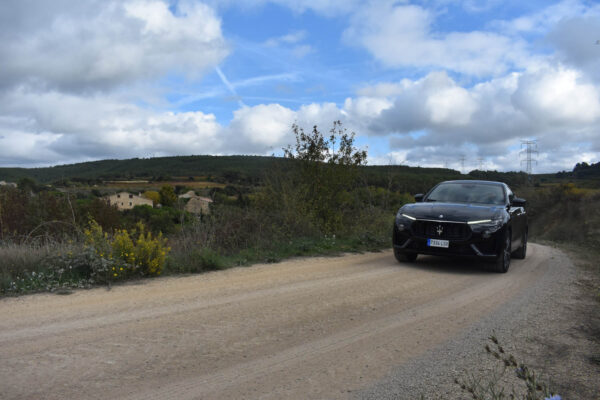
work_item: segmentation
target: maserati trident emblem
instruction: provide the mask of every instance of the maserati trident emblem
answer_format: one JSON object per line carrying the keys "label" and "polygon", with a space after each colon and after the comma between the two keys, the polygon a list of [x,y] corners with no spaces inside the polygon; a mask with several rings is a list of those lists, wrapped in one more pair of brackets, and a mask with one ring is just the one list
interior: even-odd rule
{"label": "maserati trident emblem", "polygon": [[443,232],[443,228],[442,225],[438,225],[436,229],[436,231],[439,237],[440,236],[441,236]]}

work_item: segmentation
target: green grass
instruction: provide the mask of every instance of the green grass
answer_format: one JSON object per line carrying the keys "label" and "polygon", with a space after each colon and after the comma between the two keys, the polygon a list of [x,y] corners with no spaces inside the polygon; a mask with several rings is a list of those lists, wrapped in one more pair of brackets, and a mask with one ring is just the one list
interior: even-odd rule
{"label": "green grass", "polygon": [[389,247],[391,242],[387,235],[356,235],[348,237],[338,238],[333,236],[313,237],[302,237],[274,243],[265,247],[254,246],[227,254],[217,252],[208,248],[201,248],[185,252],[173,252],[169,257],[164,272],[166,274],[191,273],[198,273],[215,270],[220,270],[237,266],[246,266],[258,263],[276,263],[294,257],[328,255],[336,255],[347,253],[370,251],[378,251]]}
{"label": "green grass", "polygon": [[81,247],[78,243],[68,242],[48,242],[43,244],[37,243],[15,244],[11,243],[0,245],[0,295],[11,295],[44,291],[53,291],[66,288],[89,287],[90,283],[77,266],[66,263],[57,264],[50,261],[61,259],[67,259],[69,255],[81,253]]}

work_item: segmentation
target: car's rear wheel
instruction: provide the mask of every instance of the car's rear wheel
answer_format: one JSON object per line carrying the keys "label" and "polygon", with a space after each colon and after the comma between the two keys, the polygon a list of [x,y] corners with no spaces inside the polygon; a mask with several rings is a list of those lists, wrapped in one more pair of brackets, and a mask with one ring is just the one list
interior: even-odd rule
{"label": "car's rear wheel", "polygon": [[394,249],[394,255],[398,262],[414,262],[416,259],[418,254],[416,253],[411,252],[407,253],[399,251],[398,249]]}
{"label": "car's rear wheel", "polygon": [[517,259],[524,259],[526,258],[527,248],[527,244],[528,234],[526,230],[523,234],[522,246],[513,253],[513,257]]}
{"label": "car's rear wheel", "polygon": [[511,253],[511,234],[509,230],[506,230],[503,239],[503,244],[501,252],[496,261],[493,265],[493,271],[500,273],[506,273],[510,267]]}

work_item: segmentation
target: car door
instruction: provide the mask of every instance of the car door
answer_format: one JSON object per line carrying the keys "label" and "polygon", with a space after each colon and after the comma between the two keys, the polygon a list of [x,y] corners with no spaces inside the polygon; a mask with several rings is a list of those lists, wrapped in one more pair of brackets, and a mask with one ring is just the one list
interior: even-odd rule
{"label": "car door", "polygon": [[511,189],[507,187],[508,201],[509,201],[508,210],[511,220],[512,231],[511,238],[512,243],[511,248],[513,251],[517,249],[521,246],[523,239],[525,212],[523,207],[513,205],[513,200],[515,196]]}

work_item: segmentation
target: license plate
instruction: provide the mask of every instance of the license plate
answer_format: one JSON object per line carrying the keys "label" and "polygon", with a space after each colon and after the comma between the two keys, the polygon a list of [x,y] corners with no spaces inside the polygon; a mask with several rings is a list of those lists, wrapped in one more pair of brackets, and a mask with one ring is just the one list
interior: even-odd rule
{"label": "license plate", "polygon": [[431,239],[427,239],[427,245],[430,247],[434,247],[449,248],[449,241],[447,240]]}

